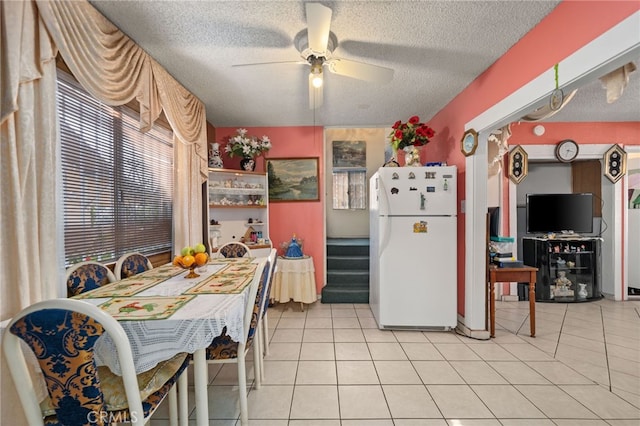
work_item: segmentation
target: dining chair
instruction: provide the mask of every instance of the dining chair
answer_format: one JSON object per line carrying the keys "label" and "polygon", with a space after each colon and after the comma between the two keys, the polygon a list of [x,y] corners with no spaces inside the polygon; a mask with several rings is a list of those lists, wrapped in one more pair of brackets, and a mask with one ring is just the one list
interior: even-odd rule
{"label": "dining chair", "polygon": [[107,284],[117,280],[113,272],[104,264],[94,261],[85,261],[70,266],[66,271],[67,296],[72,297],[87,291],[93,290]]}
{"label": "dining chair", "polygon": [[[53,299],[36,303],[24,309],[11,320],[3,336],[3,349],[16,389],[29,425],[90,425],[129,422],[135,425],[143,425],[151,416],[163,400],[169,395],[170,423],[177,424],[177,393],[174,384],[179,379],[181,393],[187,391],[185,370],[190,362],[186,353],[180,353],[144,373],[136,374],[129,339],[118,321],[98,307],[78,299]],[[112,373],[108,367],[96,365],[94,349],[97,341],[105,332],[115,343],[122,376]],[[43,375],[48,396],[42,401],[38,400],[28,365],[34,370],[38,367],[29,363],[21,347],[25,344],[30,348]]]}
{"label": "dining chair", "polygon": [[268,264],[269,268],[266,280],[266,286],[261,303],[258,327],[258,347],[260,348],[259,355],[259,371],[261,381],[264,381],[264,356],[269,355],[269,341],[268,318],[267,313],[269,305],[271,286],[272,286],[277,258],[277,250],[272,248],[268,257]]}
{"label": "dining chair", "polygon": [[[226,333],[226,326],[220,335],[214,338],[212,342],[206,350],[206,358],[208,363],[237,363],[237,367],[241,424],[244,426],[248,425],[248,414],[246,368],[245,359],[257,331],[258,322],[260,311],[260,304],[264,294],[269,267],[267,258],[263,258],[258,263],[253,280],[249,288],[243,322],[246,338],[246,342],[235,342]],[[254,363],[254,374],[256,382],[256,388],[260,388],[260,379],[258,354],[260,350],[256,341],[253,345]]]}
{"label": "dining chair", "polygon": [[249,247],[243,243],[234,241],[226,243],[220,246],[217,251],[217,257],[233,258],[242,257],[251,257],[251,251]]}
{"label": "dining chair", "polygon": [[115,268],[115,275],[117,280],[125,279],[143,272],[153,269],[153,266],[148,258],[139,252],[131,252],[122,256],[117,260]]}

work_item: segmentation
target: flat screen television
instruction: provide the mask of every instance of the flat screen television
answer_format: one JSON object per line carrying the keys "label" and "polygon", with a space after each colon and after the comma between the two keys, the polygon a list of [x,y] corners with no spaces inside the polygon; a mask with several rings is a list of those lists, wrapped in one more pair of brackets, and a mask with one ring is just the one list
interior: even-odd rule
{"label": "flat screen television", "polygon": [[527,194],[526,215],[527,233],[533,234],[571,232],[579,234],[593,232],[593,193],[571,193],[569,194]]}
{"label": "flat screen television", "polygon": [[489,233],[490,237],[499,237],[500,229],[499,230],[500,222],[500,207],[488,207],[489,221]]}

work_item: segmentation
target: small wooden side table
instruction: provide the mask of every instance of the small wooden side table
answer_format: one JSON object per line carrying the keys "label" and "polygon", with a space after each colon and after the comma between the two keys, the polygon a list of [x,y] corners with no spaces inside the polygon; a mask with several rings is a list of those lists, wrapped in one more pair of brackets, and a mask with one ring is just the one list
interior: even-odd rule
{"label": "small wooden side table", "polygon": [[489,268],[489,276],[488,289],[490,324],[490,337],[495,337],[495,283],[508,282],[529,282],[529,300],[530,322],[530,333],[531,337],[535,337],[535,291],[536,275],[538,268],[526,266],[510,268],[499,268],[492,265]]}

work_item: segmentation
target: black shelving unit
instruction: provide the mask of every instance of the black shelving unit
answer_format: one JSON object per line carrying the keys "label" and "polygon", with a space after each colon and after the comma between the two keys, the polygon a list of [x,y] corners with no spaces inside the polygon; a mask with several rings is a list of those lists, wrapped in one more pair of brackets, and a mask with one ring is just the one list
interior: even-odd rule
{"label": "black shelving unit", "polygon": [[523,260],[526,265],[533,266],[538,268],[536,284],[536,301],[543,302],[560,302],[565,303],[594,301],[602,298],[601,289],[601,238],[585,237],[564,238],[552,239],[546,238],[524,237],[523,242]]}

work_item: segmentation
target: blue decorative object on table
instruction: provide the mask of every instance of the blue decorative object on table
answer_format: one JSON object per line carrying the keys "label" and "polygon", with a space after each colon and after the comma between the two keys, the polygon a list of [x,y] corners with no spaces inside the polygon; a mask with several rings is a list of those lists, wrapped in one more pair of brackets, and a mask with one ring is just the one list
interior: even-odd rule
{"label": "blue decorative object on table", "polygon": [[288,247],[286,252],[285,257],[290,258],[299,258],[303,257],[303,253],[301,248],[297,241],[297,239],[295,235],[294,235],[291,240]]}

